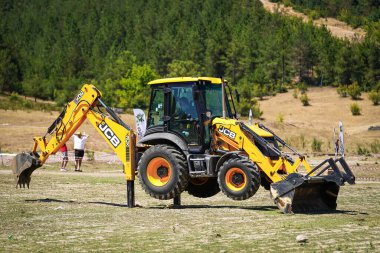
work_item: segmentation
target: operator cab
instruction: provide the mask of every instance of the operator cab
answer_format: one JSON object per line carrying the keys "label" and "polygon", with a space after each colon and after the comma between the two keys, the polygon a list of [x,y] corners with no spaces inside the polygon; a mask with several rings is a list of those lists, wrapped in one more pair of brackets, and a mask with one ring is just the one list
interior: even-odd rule
{"label": "operator cab", "polygon": [[[189,149],[190,153],[203,153],[205,148],[209,147],[210,137],[209,123],[211,118],[216,117],[222,117],[222,82],[220,78],[194,78],[184,77],[182,78],[175,78],[159,79],[149,83],[152,89],[151,98],[148,115],[146,136],[153,133],[171,133],[179,137],[185,142]],[[226,113],[228,118],[233,118],[234,115],[228,102],[226,104]],[[228,101],[227,93],[224,100]]]}

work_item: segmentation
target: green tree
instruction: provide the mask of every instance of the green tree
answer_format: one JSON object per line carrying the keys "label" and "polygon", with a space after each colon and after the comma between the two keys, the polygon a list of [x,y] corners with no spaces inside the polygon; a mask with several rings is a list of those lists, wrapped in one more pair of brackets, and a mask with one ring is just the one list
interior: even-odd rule
{"label": "green tree", "polygon": [[149,92],[150,90],[147,83],[157,77],[157,74],[147,65],[145,64],[141,66],[137,65],[133,65],[131,71],[125,77],[121,78],[120,83],[121,89],[116,90],[115,93],[119,101],[118,106],[125,108],[132,108],[136,107],[146,109],[149,103]]}
{"label": "green tree", "polygon": [[200,67],[199,65],[190,60],[186,61],[175,60],[168,64],[168,72],[167,76],[169,77],[186,76],[200,76],[200,70],[199,72]]}

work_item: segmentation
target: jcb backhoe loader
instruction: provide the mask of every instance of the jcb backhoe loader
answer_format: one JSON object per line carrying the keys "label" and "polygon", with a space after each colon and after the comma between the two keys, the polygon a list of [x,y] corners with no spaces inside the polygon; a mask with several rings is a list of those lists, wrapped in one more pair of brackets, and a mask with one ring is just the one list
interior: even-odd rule
{"label": "jcb backhoe loader", "polygon": [[[150,82],[151,92],[151,99],[148,113],[147,130],[143,138],[136,144],[135,135],[101,99],[101,94],[93,85],[85,85],[77,96],[65,109],[47,132],[53,135],[50,141],[46,141],[46,136],[36,138],[32,152],[17,155],[14,171],[18,178],[18,185],[29,185],[31,173],[45,162],[48,156],[57,152],[80,125],[87,118],[113,148],[123,162],[128,188],[128,206],[134,206],[133,182],[137,163],[137,172],[140,184],[150,196],[160,199],[178,198],[185,189],[191,195],[202,198],[210,197],[221,191],[228,197],[235,200],[244,200],[253,196],[261,186],[268,190],[275,203],[284,213],[317,211],[335,209],[339,188],[345,183],[354,184],[355,178],[344,159],[328,159],[312,169],[304,156],[290,147],[280,138],[262,124],[248,125],[238,120],[230,88],[222,78],[198,77],[157,79]],[[295,160],[279,148],[279,144],[289,149],[297,156]],[[98,105],[105,107],[112,119],[95,110]],[[298,169],[302,164],[307,173],[302,175]],[[41,153],[37,154],[37,146],[41,148]],[[342,167],[343,171],[339,169],[338,164]],[[325,173],[329,168],[330,174]]]}

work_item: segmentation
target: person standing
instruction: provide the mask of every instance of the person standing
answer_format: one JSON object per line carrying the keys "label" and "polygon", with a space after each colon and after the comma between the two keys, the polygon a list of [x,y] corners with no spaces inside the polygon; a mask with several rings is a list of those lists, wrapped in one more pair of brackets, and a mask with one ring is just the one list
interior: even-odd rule
{"label": "person standing", "polygon": [[89,136],[84,133],[82,134],[81,132],[77,132],[74,136],[74,143],[75,161],[75,171],[78,172],[82,172],[82,170],[80,169],[82,162],[82,161],[84,154],[85,142],[86,144],[87,139]]}
{"label": "person standing", "polygon": [[62,152],[62,160],[61,167],[60,171],[63,172],[69,171],[66,168],[68,161],[68,151],[66,143],[61,147],[60,151]]}

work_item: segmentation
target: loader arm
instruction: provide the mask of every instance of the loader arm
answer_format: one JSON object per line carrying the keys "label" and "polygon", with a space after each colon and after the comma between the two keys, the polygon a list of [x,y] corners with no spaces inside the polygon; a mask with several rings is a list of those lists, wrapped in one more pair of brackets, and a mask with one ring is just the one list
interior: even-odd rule
{"label": "loader arm", "polygon": [[[32,152],[28,153],[21,153],[16,156],[13,170],[17,177],[17,185],[21,187],[29,187],[31,176],[34,170],[42,166],[51,154],[55,154],[70,138],[83,123],[87,119],[106,141],[122,162],[127,182],[134,180],[135,174],[135,155],[136,139],[133,130],[122,121],[101,99],[101,93],[94,85],[85,84],[75,98],[65,106],[64,110],[48,129],[44,137],[35,137]],[[93,110],[100,103],[107,111],[111,117]],[[49,133],[51,137],[49,141],[46,137]]]}
{"label": "loader arm", "polygon": [[[281,211],[285,213],[317,211],[336,209],[336,202],[340,187],[346,182],[350,184],[355,184],[355,177],[345,161],[343,157],[339,159],[334,160],[330,158],[324,161],[312,169],[310,165],[306,160],[305,157],[290,147],[270,130],[262,125],[253,126],[249,126],[235,120],[216,118],[213,121],[213,148],[216,152],[221,151],[226,152],[239,153],[244,156],[257,166],[266,177],[270,184],[270,193],[272,198]],[[295,161],[263,138],[263,136],[273,137],[299,156]],[[299,169],[302,164],[308,174],[305,175],[300,173]],[[330,174],[324,175],[327,170],[330,170]],[[338,168],[339,164],[343,171]]]}

